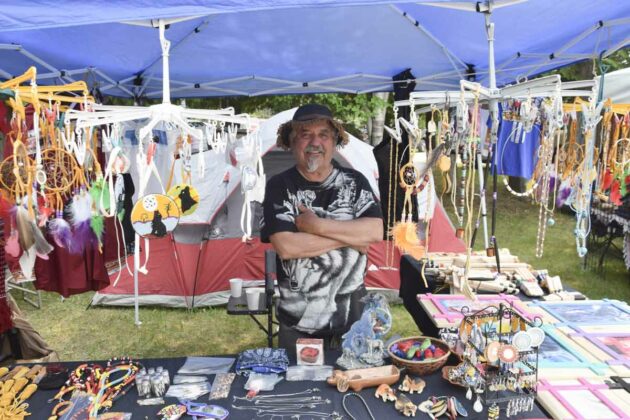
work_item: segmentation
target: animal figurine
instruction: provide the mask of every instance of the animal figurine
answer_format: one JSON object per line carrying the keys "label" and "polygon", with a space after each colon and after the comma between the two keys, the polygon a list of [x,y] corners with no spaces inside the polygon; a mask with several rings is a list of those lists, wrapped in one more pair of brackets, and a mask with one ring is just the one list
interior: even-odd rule
{"label": "animal figurine", "polygon": [[395,405],[396,410],[408,417],[412,417],[416,415],[417,406],[407,397],[403,394],[400,394],[397,398]]}
{"label": "animal figurine", "polygon": [[424,389],[426,384],[424,380],[420,379],[414,379],[407,375],[406,375],[402,383],[398,388],[400,391],[407,392],[411,394],[416,393],[421,394]]}
{"label": "animal figurine", "polygon": [[375,397],[378,398],[382,398],[383,402],[392,401],[396,401],[397,399],[395,392],[389,385],[385,384],[381,384],[377,389],[375,393]]}

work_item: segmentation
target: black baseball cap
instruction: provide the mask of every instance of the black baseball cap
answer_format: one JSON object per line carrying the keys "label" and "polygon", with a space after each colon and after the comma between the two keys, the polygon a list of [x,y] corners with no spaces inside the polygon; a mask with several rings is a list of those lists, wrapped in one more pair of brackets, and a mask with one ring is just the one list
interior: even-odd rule
{"label": "black baseball cap", "polygon": [[320,119],[334,120],[332,113],[329,108],[323,105],[319,104],[311,103],[299,107],[294,114],[292,121],[297,121],[302,122],[315,120]]}

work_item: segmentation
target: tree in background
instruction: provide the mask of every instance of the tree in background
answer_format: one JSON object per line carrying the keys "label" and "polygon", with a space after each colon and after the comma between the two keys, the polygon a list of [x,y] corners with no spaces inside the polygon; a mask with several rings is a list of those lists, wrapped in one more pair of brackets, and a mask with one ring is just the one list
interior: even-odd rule
{"label": "tree in background", "polygon": [[342,121],[347,131],[356,137],[367,142],[372,143],[368,137],[368,127],[379,125],[369,122],[376,114],[383,114],[382,119],[384,119],[384,112],[389,105],[387,101],[388,95],[372,94],[313,94],[311,95],[293,95],[249,97],[201,98],[186,99],[186,105],[191,108],[217,108],[234,107],[237,113],[244,113],[263,118],[268,118],[280,112],[308,103],[316,102],[328,106],[332,111],[336,118]]}
{"label": "tree in background", "polygon": [[[559,73],[561,76],[563,81],[571,81],[591,79],[593,78],[593,70],[600,76],[601,72],[596,61],[590,60],[585,60],[580,62],[551,71],[549,74],[554,74]],[[630,49],[621,49],[603,59],[601,65],[605,68],[607,73],[630,66]]]}

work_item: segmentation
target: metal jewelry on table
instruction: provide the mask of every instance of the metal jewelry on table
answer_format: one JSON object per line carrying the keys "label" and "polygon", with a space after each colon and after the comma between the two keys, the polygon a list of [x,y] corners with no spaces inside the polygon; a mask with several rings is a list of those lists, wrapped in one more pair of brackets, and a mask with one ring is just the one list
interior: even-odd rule
{"label": "metal jewelry on table", "polygon": [[[351,414],[346,405],[346,400],[350,397],[355,397],[359,399],[361,401],[365,408],[371,420],[375,420],[375,418],[370,409],[367,403],[363,398],[362,396],[356,393],[352,392],[345,394],[342,400],[342,406],[347,415],[349,416],[351,420],[357,420],[357,418],[356,418]],[[414,409],[414,413],[415,415],[415,411]],[[414,407],[415,409],[415,404]],[[365,417],[360,417],[363,418]]]}

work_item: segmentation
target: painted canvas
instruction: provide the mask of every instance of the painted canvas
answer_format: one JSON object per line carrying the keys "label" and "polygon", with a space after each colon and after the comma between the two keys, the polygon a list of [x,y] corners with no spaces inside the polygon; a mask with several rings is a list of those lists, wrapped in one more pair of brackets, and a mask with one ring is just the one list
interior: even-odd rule
{"label": "painted canvas", "polygon": [[571,325],[598,324],[608,324],[612,325],[621,323],[630,324],[630,307],[624,302],[613,300],[603,299],[605,300],[593,300],[574,302],[532,302],[532,306],[539,306],[549,313],[560,322]]}
{"label": "painted canvas", "polygon": [[133,207],[131,215],[131,221],[134,229],[141,237],[156,238],[162,237],[173,231],[179,222],[180,214],[180,210],[176,203],[169,196],[161,194],[149,194],[139,199]]}

